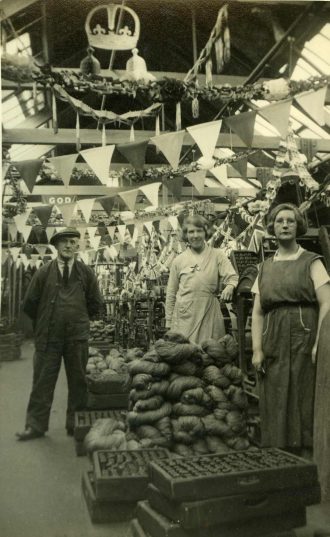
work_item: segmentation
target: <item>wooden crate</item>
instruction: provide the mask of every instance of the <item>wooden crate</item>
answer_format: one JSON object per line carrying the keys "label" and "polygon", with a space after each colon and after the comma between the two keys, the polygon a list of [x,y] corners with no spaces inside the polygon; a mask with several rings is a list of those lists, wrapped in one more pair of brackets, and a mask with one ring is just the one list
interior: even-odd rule
{"label": "wooden crate", "polygon": [[287,512],[277,515],[251,519],[246,523],[245,521],[223,524],[206,528],[194,530],[185,530],[178,524],[160,514],[151,508],[148,502],[138,502],[137,511],[137,518],[140,526],[149,537],[202,537],[242,537],[263,537],[270,536],[275,537],[274,532],[279,537],[279,532],[286,532],[298,527],[305,526],[306,522],[306,513],[305,508],[301,508],[296,511],[291,512]]}
{"label": "wooden crate", "polygon": [[256,492],[257,493],[272,490],[281,490],[290,488],[307,487],[318,485],[317,469],[315,464],[275,448],[255,449],[242,452],[232,452],[221,454],[205,455],[185,458],[173,458],[166,462],[162,461],[151,463],[150,468],[151,483],[170,499],[181,501],[192,501],[218,497],[219,495],[226,496]]}
{"label": "wooden crate", "polygon": [[88,391],[87,404],[88,409],[101,410],[123,409],[126,410],[128,409],[129,397],[129,393],[109,394],[97,394],[89,392]]}
{"label": "wooden crate", "polygon": [[166,449],[159,448],[155,449],[148,449],[129,451],[121,451],[99,450],[93,453],[93,461],[96,498],[115,501],[135,501],[145,499],[147,494],[148,478],[148,466],[151,461],[165,459],[169,458],[170,454]]}
{"label": "wooden crate", "polygon": [[82,490],[90,516],[92,523],[114,523],[128,521],[134,517],[136,508],[136,502],[120,502],[106,501],[97,499],[95,492],[95,486],[93,476],[93,472],[84,472],[82,479]]}
{"label": "wooden crate", "polygon": [[151,508],[168,518],[176,521],[185,529],[204,528],[231,522],[246,521],[248,525],[250,520],[259,517],[279,515],[284,512],[295,511],[300,508],[320,502],[320,486],[272,491],[260,493],[247,493],[239,495],[218,497],[205,500],[196,499],[195,501],[178,503],[168,499],[157,489],[149,483],[147,497]]}
{"label": "wooden crate", "polygon": [[82,442],[94,423],[98,419],[107,418],[111,418],[122,421],[126,420],[127,411],[123,410],[88,410],[84,411],[79,411],[75,413],[74,437],[77,442]]}

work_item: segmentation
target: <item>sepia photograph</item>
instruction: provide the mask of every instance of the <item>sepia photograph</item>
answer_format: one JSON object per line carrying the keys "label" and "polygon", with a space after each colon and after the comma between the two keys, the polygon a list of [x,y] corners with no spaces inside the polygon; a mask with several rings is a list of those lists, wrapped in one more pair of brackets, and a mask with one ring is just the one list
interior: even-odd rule
{"label": "sepia photograph", "polygon": [[1,42],[1,116],[0,411],[0,537],[330,537],[330,1],[220,0],[0,0]]}

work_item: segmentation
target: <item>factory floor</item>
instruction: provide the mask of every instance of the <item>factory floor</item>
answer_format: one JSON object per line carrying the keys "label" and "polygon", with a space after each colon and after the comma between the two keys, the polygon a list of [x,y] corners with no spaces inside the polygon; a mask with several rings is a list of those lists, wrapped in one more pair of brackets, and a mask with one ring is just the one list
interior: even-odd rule
{"label": "factory floor", "polygon": [[[95,525],[91,523],[81,490],[81,475],[91,465],[86,457],[77,457],[75,453],[73,439],[66,436],[64,425],[66,401],[66,382],[63,368],[58,382],[51,416],[50,429],[46,437],[26,442],[17,442],[14,434],[24,428],[24,417],[32,380],[32,367],[33,345],[32,341],[26,341],[22,349],[22,359],[14,362],[0,362],[0,537],[128,537],[130,533],[128,524]],[[308,507],[308,526],[296,530],[297,537],[319,537],[330,533],[330,503]]]}

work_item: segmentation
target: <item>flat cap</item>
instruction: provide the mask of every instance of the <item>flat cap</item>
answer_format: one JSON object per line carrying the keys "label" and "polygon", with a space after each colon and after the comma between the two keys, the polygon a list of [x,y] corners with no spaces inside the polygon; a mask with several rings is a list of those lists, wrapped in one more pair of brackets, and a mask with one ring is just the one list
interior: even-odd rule
{"label": "flat cap", "polygon": [[58,241],[59,240],[66,237],[73,237],[80,238],[81,236],[80,232],[75,228],[71,227],[67,227],[62,230],[57,231],[51,238],[49,243],[55,246]]}

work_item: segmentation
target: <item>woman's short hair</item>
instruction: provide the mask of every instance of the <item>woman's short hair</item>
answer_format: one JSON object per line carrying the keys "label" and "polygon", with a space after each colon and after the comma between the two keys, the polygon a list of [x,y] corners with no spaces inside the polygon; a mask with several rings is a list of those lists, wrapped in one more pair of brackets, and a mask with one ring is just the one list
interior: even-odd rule
{"label": "woman's short hair", "polygon": [[210,225],[207,219],[200,215],[196,214],[197,215],[191,215],[185,218],[183,222],[182,229],[182,237],[184,241],[188,241],[187,234],[187,229],[188,225],[192,225],[198,228],[200,228],[204,229],[206,237],[206,239],[210,238],[212,236],[212,232],[210,228]]}
{"label": "woman's short hair", "polygon": [[294,212],[296,223],[297,221],[297,231],[296,235],[301,236],[305,234],[307,230],[307,225],[305,220],[301,212],[296,205],[289,203],[283,203],[278,205],[271,211],[267,225],[267,230],[270,235],[275,235],[274,227],[274,223],[277,216],[281,211],[286,210],[290,210]]}

